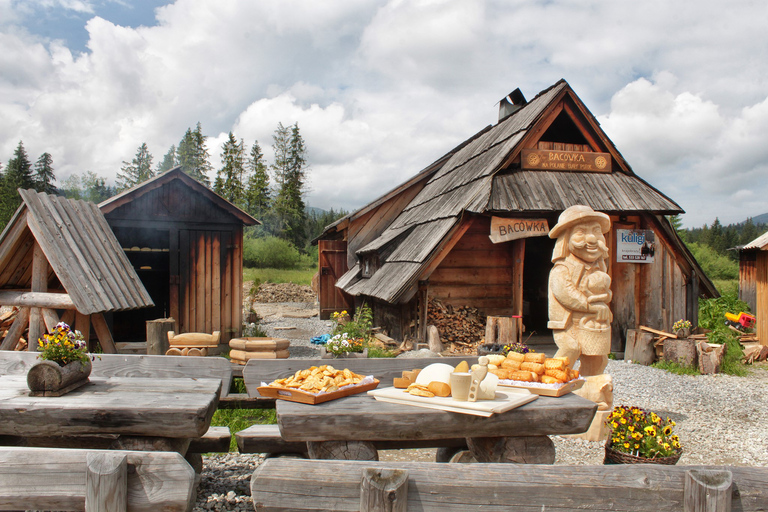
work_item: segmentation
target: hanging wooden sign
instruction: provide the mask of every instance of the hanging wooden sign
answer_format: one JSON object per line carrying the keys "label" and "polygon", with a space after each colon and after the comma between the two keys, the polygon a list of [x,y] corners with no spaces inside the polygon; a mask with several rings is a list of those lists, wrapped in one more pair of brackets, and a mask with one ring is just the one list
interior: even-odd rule
{"label": "hanging wooden sign", "polygon": [[489,237],[494,244],[523,238],[538,236],[544,236],[548,234],[550,230],[546,219],[509,218],[491,217],[491,232]]}
{"label": "hanging wooden sign", "polygon": [[606,153],[552,150],[532,149],[523,149],[521,156],[521,165],[522,169],[560,170],[569,171],[598,172],[611,173],[611,159],[610,154]]}

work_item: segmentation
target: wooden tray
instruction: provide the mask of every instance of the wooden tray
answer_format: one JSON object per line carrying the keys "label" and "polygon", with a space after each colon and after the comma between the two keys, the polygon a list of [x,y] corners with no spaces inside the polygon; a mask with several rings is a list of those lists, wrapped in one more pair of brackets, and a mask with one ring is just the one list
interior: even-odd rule
{"label": "wooden tray", "polygon": [[529,390],[532,393],[543,396],[556,397],[562,396],[582,387],[585,381],[584,379],[580,378],[569,381],[558,388],[540,387],[532,386],[528,383],[520,381],[512,381],[508,384],[503,381],[499,381],[498,386],[514,388],[521,388]]}
{"label": "wooden tray", "polygon": [[473,402],[455,400],[450,397],[422,397],[409,394],[403,389],[390,387],[380,389],[367,392],[378,401],[387,402],[472,415],[478,416],[489,417],[496,413],[505,412],[535,400],[539,397],[522,389],[497,390],[495,400],[480,400]]}
{"label": "wooden tray", "polygon": [[315,395],[293,388],[281,388],[269,386],[261,386],[256,389],[262,396],[272,398],[314,405],[340,398],[368,391],[376,388],[380,381],[375,378],[373,382],[361,385],[349,386],[334,392]]}

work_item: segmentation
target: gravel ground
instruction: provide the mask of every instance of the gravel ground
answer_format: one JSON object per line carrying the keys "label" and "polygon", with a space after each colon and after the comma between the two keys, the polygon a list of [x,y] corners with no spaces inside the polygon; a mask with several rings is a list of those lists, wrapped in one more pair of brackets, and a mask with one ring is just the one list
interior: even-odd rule
{"label": "gravel ground", "polygon": [[[678,424],[675,428],[684,449],[679,465],[711,465],[768,466],[768,397],[768,366],[764,365],[752,369],[749,377],[734,377],[726,375],[696,376],[679,376],[654,368],[618,361],[609,361],[606,371],[614,377],[614,404],[635,405],[672,418]],[[201,484],[195,511],[254,511],[249,494],[250,475],[264,459],[262,455],[227,454],[205,457]],[[330,322],[319,320],[317,316],[309,318],[297,318],[285,315],[309,314],[316,305],[297,303],[281,303],[272,315],[263,315],[261,325],[269,335],[291,339],[291,357],[304,358],[318,357],[318,352],[308,340],[312,337],[329,331]],[[555,464],[566,465],[603,464],[603,444],[554,435],[557,457]],[[427,461],[434,460],[434,450],[382,451],[381,460],[406,460]],[[274,327],[293,327],[297,329],[283,330]]]}

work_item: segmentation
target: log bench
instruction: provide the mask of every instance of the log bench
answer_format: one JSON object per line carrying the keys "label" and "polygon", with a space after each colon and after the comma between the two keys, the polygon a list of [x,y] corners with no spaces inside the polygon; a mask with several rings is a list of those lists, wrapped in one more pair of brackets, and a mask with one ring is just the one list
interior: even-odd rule
{"label": "log bench", "polygon": [[180,454],[172,452],[152,452],[0,447],[0,510],[48,510],[93,512],[106,510],[115,511],[151,512],[159,510],[185,512],[191,509],[194,501],[193,489],[195,472]]}
{"label": "log bench", "polygon": [[768,467],[672,466],[648,464],[601,466],[555,466],[547,465],[400,463],[290,459],[267,459],[256,469],[251,480],[251,494],[256,510],[404,511],[409,510],[445,512],[475,510],[548,510],[569,511],[584,510],[657,512],[661,510],[690,512],[763,511],[768,500]]}

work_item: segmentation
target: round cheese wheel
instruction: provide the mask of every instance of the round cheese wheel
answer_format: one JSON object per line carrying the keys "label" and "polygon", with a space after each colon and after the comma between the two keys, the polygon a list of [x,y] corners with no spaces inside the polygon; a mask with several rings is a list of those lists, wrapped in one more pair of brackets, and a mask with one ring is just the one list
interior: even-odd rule
{"label": "round cheese wheel", "polygon": [[436,381],[445,383],[450,385],[450,375],[453,371],[455,369],[450,365],[442,363],[435,363],[429,365],[420,371],[416,378],[416,383],[421,385],[428,386],[430,382]]}

